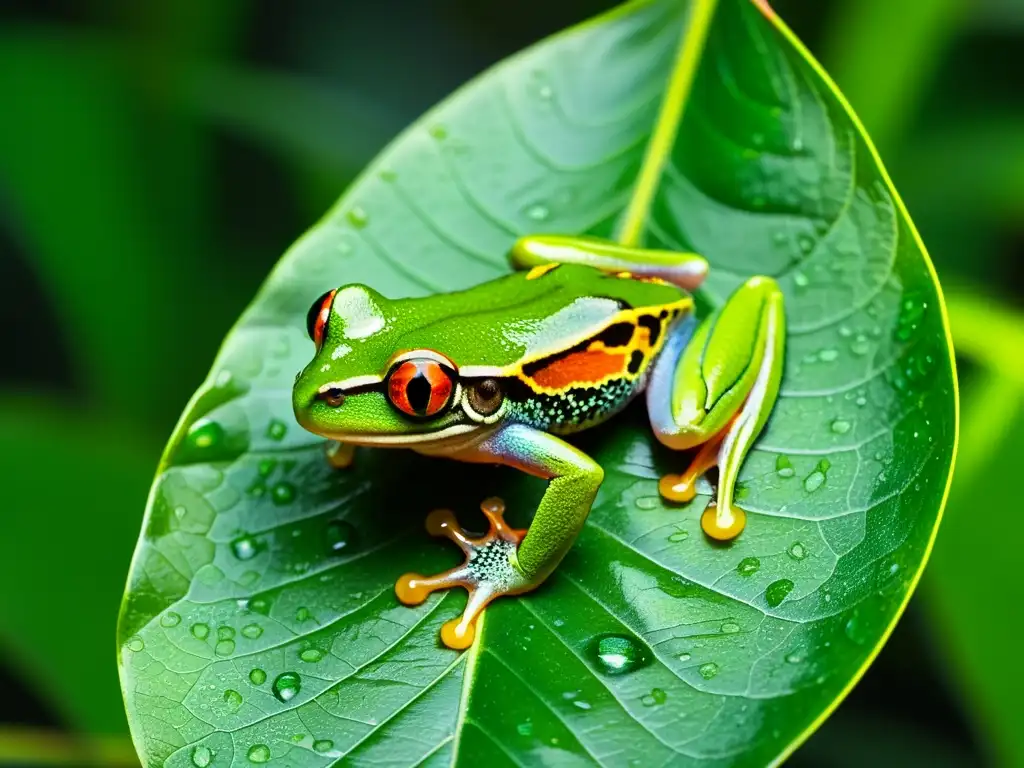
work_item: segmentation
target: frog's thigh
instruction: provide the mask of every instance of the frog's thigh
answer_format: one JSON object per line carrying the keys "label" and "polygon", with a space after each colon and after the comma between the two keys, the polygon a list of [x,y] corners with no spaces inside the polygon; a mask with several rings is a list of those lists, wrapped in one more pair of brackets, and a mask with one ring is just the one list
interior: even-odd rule
{"label": "frog's thigh", "polygon": [[710,537],[731,539],[743,529],[744,514],[732,504],[736,482],[742,462],[768,417],[776,399],[781,373],[785,331],[782,293],[772,279],[755,276],[741,286],[720,310],[703,322],[695,331],[685,325],[674,331],[654,368],[647,391],[649,416],[656,435],[664,445],[680,450],[701,446],[690,468],[681,475],[664,477],[660,489],[671,500],[686,501],[694,497],[696,480],[714,464],[721,468],[717,504],[706,512],[701,524]]}

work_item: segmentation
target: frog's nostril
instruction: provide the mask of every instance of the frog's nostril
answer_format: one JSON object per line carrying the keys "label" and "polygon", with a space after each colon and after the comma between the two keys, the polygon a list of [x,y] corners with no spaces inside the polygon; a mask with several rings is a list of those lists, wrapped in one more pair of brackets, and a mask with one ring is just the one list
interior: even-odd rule
{"label": "frog's nostril", "polygon": [[343,390],[335,387],[322,391],[317,394],[317,398],[323,401],[330,407],[337,407],[341,406],[345,399],[345,396]]}

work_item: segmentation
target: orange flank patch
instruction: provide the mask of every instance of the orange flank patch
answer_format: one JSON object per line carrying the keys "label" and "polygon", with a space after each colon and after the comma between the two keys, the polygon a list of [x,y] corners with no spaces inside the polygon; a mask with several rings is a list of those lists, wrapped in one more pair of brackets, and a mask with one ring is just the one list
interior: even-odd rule
{"label": "orange flank patch", "polygon": [[549,389],[561,389],[576,385],[596,384],[611,376],[621,373],[625,368],[628,356],[621,352],[613,352],[607,349],[592,347],[586,350],[572,353],[553,361],[549,364],[533,373],[530,378],[539,386]]}

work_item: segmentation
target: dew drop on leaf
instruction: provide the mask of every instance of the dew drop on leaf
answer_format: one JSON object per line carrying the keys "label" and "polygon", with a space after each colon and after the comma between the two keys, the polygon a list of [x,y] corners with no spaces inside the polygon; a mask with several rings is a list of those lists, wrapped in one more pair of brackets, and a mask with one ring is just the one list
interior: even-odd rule
{"label": "dew drop on leaf", "polygon": [[673,533],[667,537],[668,542],[677,543],[684,541],[690,537],[688,531],[682,530],[678,530]]}
{"label": "dew drop on leaf", "polygon": [[267,677],[266,673],[263,669],[257,668],[253,668],[249,674],[250,681],[255,685],[261,685],[266,681]]}
{"label": "dew drop on leaf", "polygon": [[787,552],[790,557],[795,560],[803,560],[807,555],[806,549],[801,542],[795,542],[788,548]]}
{"label": "dew drop on leaf", "polygon": [[779,454],[776,460],[776,472],[779,477],[786,478],[794,477],[795,472],[791,460],[787,456]]}
{"label": "dew drop on leaf", "polygon": [[365,210],[358,206],[355,206],[348,211],[345,216],[349,223],[356,229],[363,229],[369,222],[369,217]]}
{"label": "dew drop on leaf", "polygon": [[332,740],[324,739],[314,741],[313,746],[314,751],[321,753],[325,753],[331,751],[334,746],[334,742]]}
{"label": "dew drop on leaf", "polygon": [[300,652],[299,657],[302,661],[309,663],[314,663],[318,662],[322,659],[324,654],[321,650],[314,648],[309,648]]}
{"label": "dew drop on leaf", "polygon": [[858,645],[862,645],[866,642],[867,638],[864,630],[863,623],[858,613],[855,611],[847,622],[844,629],[846,636],[853,642]]}
{"label": "dew drop on leaf", "polygon": [[805,490],[809,493],[817,491],[827,480],[827,472],[831,465],[827,459],[823,459],[818,462],[814,471],[804,478],[803,485]]}
{"label": "dew drop on leaf", "polygon": [[272,419],[269,423],[266,432],[267,437],[278,442],[283,439],[287,431],[287,425],[279,419]]}
{"label": "dew drop on leaf", "polygon": [[758,558],[754,557],[747,557],[742,559],[736,567],[736,571],[742,576],[749,577],[758,571],[760,567],[760,562]]}
{"label": "dew drop on leaf", "polygon": [[233,654],[235,650],[235,641],[228,639],[226,640],[219,640],[215,646],[215,651],[216,655],[224,657]]}
{"label": "dew drop on leaf", "polygon": [[259,543],[253,536],[245,535],[232,540],[230,545],[233,555],[240,560],[248,560],[256,556],[262,548]]}
{"label": "dew drop on leaf", "polygon": [[356,529],[349,522],[342,520],[333,520],[327,524],[326,531],[326,538],[330,552],[337,554],[349,554],[354,549],[357,536]]}
{"label": "dew drop on leaf", "polygon": [[284,672],[276,677],[272,685],[272,690],[276,698],[283,702],[287,702],[296,696],[300,692],[301,686],[301,678],[297,673],[291,672]]}
{"label": "dew drop on leaf", "polygon": [[517,732],[522,736],[527,737],[532,736],[533,732],[533,723],[528,721],[521,723],[517,724]]}
{"label": "dew drop on leaf", "polygon": [[130,651],[137,652],[141,651],[145,648],[145,644],[142,638],[138,636],[134,636],[127,641],[126,646]]}
{"label": "dew drop on leaf", "polygon": [[436,124],[431,126],[428,130],[429,135],[433,138],[440,141],[446,139],[448,135],[447,129],[442,124]]}
{"label": "dew drop on leaf", "polygon": [[832,362],[838,359],[840,353],[834,348],[827,348],[820,351],[818,355],[819,360],[826,362]]}
{"label": "dew drop on leaf", "polygon": [[651,496],[645,496],[637,497],[634,503],[637,508],[643,510],[651,510],[661,508],[661,502],[659,498],[653,495]]}
{"label": "dew drop on leaf", "polygon": [[205,640],[209,634],[209,628],[207,624],[199,622],[193,625],[190,629],[192,635],[198,639]]}
{"label": "dew drop on leaf", "polygon": [[181,616],[177,612],[169,611],[161,616],[160,625],[166,628],[171,628],[177,626],[181,621]]}
{"label": "dew drop on leaf", "polygon": [[598,637],[591,644],[591,655],[598,670],[606,675],[616,675],[628,673],[647,663],[648,657],[642,644],[636,639],[620,634],[611,634]]}
{"label": "dew drop on leaf", "polygon": [[733,634],[738,633],[741,629],[740,625],[734,622],[726,622],[721,625],[721,632],[724,634]]}
{"label": "dew drop on leaf", "polygon": [[257,639],[262,635],[264,631],[261,625],[255,623],[251,623],[242,628],[241,633],[246,639]]}
{"label": "dew drop on leaf", "polygon": [[663,689],[657,688],[653,688],[650,693],[641,697],[641,702],[645,707],[650,707],[663,704],[667,699],[667,694]]}
{"label": "dew drop on leaf", "polygon": [[794,282],[797,288],[806,288],[809,284],[809,279],[805,273],[797,271],[799,272],[794,273]]}
{"label": "dew drop on leaf", "polygon": [[252,763],[260,764],[268,762],[271,756],[271,752],[268,746],[261,744],[255,744],[249,748],[247,755],[247,759]]}
{"label": "dew drop on leaf", "polygon": [[210,766],[214,755],[212,751],[203,744],[194,748],[191,755],[192,764],[198,768],[206,768]]}
{"label": "dew drop on leaf", "polygon": [[834,419],[830,426],[831,431],[836,434],[843,434],[848,433],[852,425],[850,421],[843,419]]}
{"label": "dew drop on leaf", "polygon": [[792,590],[794,586],[794,582],[788,579],[780,579],[771,583],[767,588],[765,592],[765,598],[769,606],[776,607],[781,604]]}
{"label": "dew drop on leaf", "polygon": [[678,655],[678,660],[682,662],[687,662],[691,660],[692,656],[688,653],[682,653]]}
{"label": "dew drop on leaf", "polygon": [[217,631],[217,636],[219,640],[232,640],[235,636],[235,631],[232,627],[228,626],[220,626]]}
{"label": "dew drop on leaf", "polygon": [[282,506],[292,503],[295,499],[296,489],[292,483],[286,481],[282,481],[274,485],[271,491],[271,497],[275,505]]}
{"label": "dew drop on leaf", "polygon": [[709,680],[715,677],[719,671],[719,667],[717,663],[713,662],[708,662],[698,666],[698,671],[702,678],[706,680]]}
{"label": "dew drop on leaf", "polygon": [[232,711],[237,711],[241,706],[243,702],[243,698],[239,692],[232,689],[226,689],[222,698]]}
{"label": "dew drop on leaf", "polygon": [[533,221],[539,222],[546,221],[550,216],[550,209],[546,206],[542,204],[535,204],[526,209],[526,216]]}

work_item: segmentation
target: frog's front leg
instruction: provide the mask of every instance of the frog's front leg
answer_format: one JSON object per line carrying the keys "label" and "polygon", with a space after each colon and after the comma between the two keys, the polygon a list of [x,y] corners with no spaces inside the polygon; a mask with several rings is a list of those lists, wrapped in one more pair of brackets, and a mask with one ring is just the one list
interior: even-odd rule
{"label": "frog's front leg", "polygon": [[766,422],[776,399],[782,370],[785,329],[783,295],[773,279],[756,276],[737,289],[722,308],[696,328],[692,318],[677,327],[666,343],[653,371],[647,390],[648,412],[657,438],[670,448],[684,450],[700,446],[689,468],[683,474],[663,476],[659,487],[664,498],[685,503],[694,497],[697,479],[716,464],[720,468],[717,497],[701,517],[702,528],[709,537],[726,541],[740,534],[745,524],[745,512],[734,504],[736,482],[744,458]]}
{"label": "frog's front leg", "polygon": [[355,445],[334,440],[328,440],[325,451],[328,462],[333,468],[340,469],[344,469],[350,467],[354,459]]}
{"label": "frog's front leg", "polygon": [[491,524],[488,534],[476,539],[468,537],[448,510],[434,511],[426,520],[430,534],[446,536],[460,546],[467,557],[463,565],[432,577],[406,573],[396,582],[396,594],[403,603],[413,605],[422,603],[432,591],[457,586],[465,587],[470,595],[462,617],[446,623],[440,631],[443,643],[458,650],[470,646],[475,636],[475,620],[491,600],[504,594],[520,594],[538,587],[557,566],[574,541],[588,514],[603,477],[603,470],[590,457],[556,437],[523,425],[513,424],[500,429],[472,448],[452,457],[465,461],[505,464],[550,481],[529,529],[525,531],[509,528],[503,521],[504,505],[497,499],[486,500],[481,507]]}

